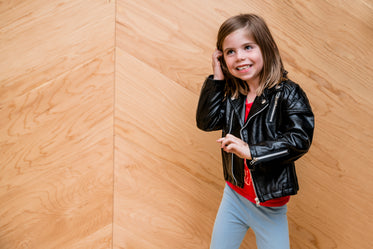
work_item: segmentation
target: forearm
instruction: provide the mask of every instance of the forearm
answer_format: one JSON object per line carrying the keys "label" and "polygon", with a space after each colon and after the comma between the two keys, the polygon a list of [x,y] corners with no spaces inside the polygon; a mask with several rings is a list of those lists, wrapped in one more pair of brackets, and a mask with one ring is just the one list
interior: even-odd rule
{"label": "forearm", "polygon": [[196,117],[197,127],[201,129],[206,131],[217,130],[222,129],[222,126],[224,114],[224,88],[225,80],[212,80],[211,76],[207,78],[202,87],[200,96],[197,108]]}

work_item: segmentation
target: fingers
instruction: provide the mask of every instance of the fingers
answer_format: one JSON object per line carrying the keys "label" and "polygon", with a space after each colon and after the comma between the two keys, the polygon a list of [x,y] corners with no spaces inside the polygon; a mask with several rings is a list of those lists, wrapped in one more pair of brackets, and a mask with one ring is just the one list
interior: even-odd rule
{"label": "fingers", "polygon": [[217,49],[213,52],[212,59],[212,66],[214,75],[214,79],[217,80],[222,80],[224,79],[224,75],[222,70],[221,67],[220,59],[223,55],[223,53]]}
{"label": "fingers", "polygon": [[226,136],[218,139],[217,141],[224,142],[229,142],[227,141],[234,142],[238,142],[240,141],[244,142],[239,138],[238,138],[235,136],[231,134],[227,134]]}
{"label": "fingers", "polygon": [[229,153],[233,153],[242,158],[244,158],[251,159],[251,155],[250,150],[248,144],[239,138],[236,137],[230,134],[225,135],[227,136],[218,139],[217,142],[221,144],[221,148],[225,151]]}
{"label": "fingers", "polygon": [[214,63],[215,62],[220,63],[219,59],[221,58],[223,54],[220,50],[216,49],[213,53],[212,58]]}
{"label": "fingers", "polygon": [[227,136],[218,139],[217,142],[220,143],[221,143],[221,148],[226,149],[228,149],[229,146],[232,147],[232,145],[241,145],[245,143],[240,139],[230,134],[225,135]]}

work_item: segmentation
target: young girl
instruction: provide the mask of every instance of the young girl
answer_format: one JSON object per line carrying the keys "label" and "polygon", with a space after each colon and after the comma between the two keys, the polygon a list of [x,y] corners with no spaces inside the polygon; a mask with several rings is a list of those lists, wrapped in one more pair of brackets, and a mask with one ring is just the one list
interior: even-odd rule
{"label": "young girl", "polygon": [[300,86],[287,78],[287,73],[284,69],[278,49],[268,28],[263,19],[253,14],[246,14],[232,17],[225,21],[219,29],[217,40],[217,48],[212,57],[213,74],[206,79],[202,88],[198,105],[196,118],[198,127],[205,131],[222,130],[222,137],[216,141],[221,144],[224,177],[226,182],[223,196],[215,222],[210,249],[238,249],[248,229],[252,228],[255,233],[258,249],[277,249],[290,248],[287,218],[287,203],[291,195],[295,195],[299,189],[294,162],[308,151],[312,141],[314,125],[314,117],[308,99]]}

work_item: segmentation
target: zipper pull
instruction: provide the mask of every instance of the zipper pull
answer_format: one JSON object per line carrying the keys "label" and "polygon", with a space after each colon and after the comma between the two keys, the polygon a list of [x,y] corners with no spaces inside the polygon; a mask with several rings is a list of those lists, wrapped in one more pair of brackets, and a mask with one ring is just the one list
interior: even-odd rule
{"label": "zipper pull", "polygon": [[256,206],[259,207],[260,206],[260,202],[258,198],[258,197],[255,198]]}
{"label": "zipper pull", "polygon": [[250,165],[254,165],[258,160],[258,159],[259,158],[255,157],[251,159],[253,160],[250,161]]}

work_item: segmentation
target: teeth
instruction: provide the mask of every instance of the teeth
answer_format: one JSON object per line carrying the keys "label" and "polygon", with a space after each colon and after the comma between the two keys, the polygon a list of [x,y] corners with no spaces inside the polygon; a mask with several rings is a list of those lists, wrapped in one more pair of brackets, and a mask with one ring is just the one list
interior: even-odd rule
{"label": "teeth", "polygon": [[247,66],[237,67],[238,70],[242,70],[246,69],[250,67],[250,65],[245,65]]}

